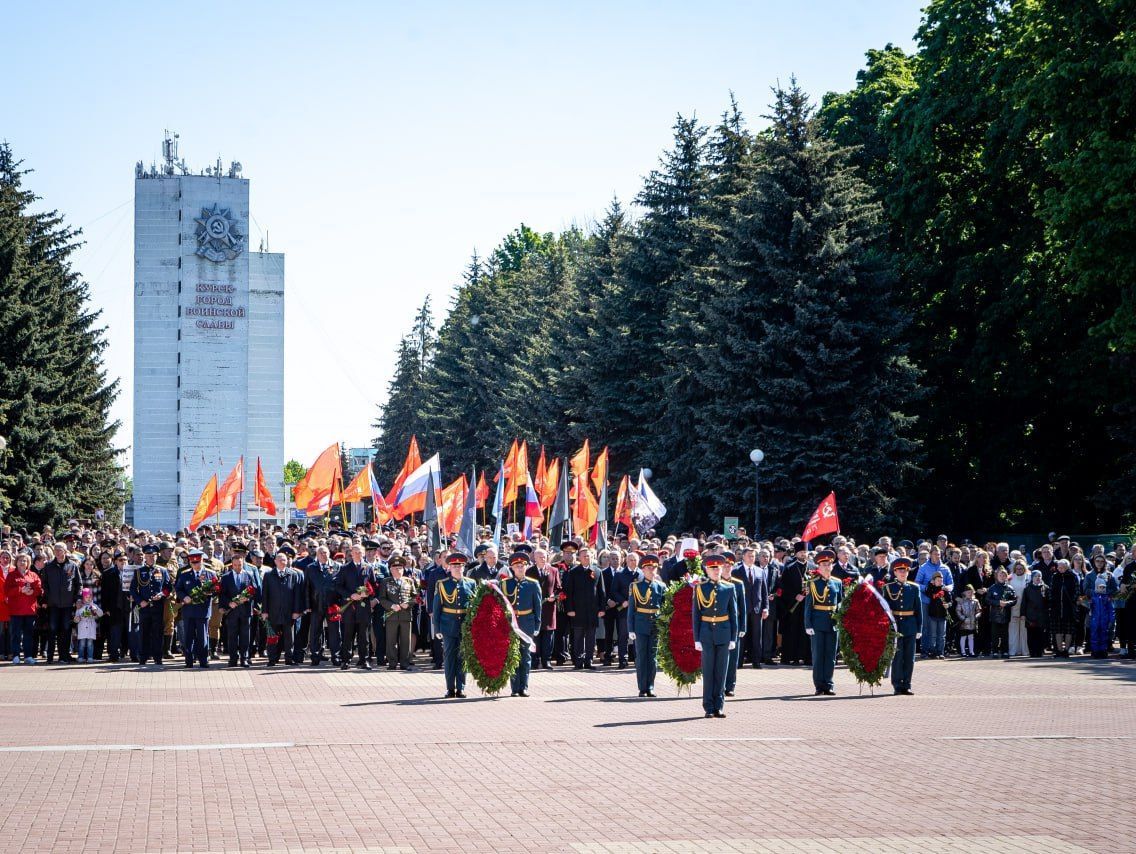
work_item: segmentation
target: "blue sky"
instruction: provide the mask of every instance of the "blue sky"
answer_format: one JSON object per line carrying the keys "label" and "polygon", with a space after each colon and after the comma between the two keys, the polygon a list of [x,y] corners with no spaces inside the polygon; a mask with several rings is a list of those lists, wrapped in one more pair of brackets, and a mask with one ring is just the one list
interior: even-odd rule
{"label": "blue sky", "polygon": [[218,159],[240,161],[251,183],[252,247],[267,233],[271,249],[287,253],[285,453],[307,463],[331,441],[368,445],[378,405],[386,393],[396,345],[418,304],[430,293],[439,321],[472,251],[487,252],[521,221],[542,232],[595,221],[614,195],[629,203],[667,145],[676,113],[716,120],[733,90],[752,127],[760,127],[771,85],[794,74],[817,101],[825,91],[851,89],[866,50],[891,42],[909,49],[921,15],[919,2],[831,2],[406,3],[7,3],[0,38],[0,68],[9,84],[0,113],[0,134],[32,170],[27,185],[86,234],[76,261],[108,328],[107,370],[121,381],[119,446],[131,444],[133,173],[136,160],[157,160],[165,127],[181,134],[180,154],[194,172]]}

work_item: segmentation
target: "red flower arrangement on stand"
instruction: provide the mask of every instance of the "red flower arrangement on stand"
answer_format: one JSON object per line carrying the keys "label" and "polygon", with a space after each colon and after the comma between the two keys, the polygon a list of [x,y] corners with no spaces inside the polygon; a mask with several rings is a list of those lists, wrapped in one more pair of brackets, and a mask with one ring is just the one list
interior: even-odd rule
{"label": "red flower arrangement on stand", "polygon": [[872,687],[879,685],[895,653],[897,633],[885,604],[870,583],[866,581],[855,585],[849,594],[845,596],[836,614],[836,620],[840,629],[839,642],[842,660],[861,685],[865,683]]}
{"label": "red flower arrangement on stand", "polygon": [[497,694],[508,683],[520,662],[520,639],[513,633],[511,612],[508,603],[495,584],[482,584],[477,587],[467,606],[467,619],[463,622],[461,646],[463,665],[484,694]]}

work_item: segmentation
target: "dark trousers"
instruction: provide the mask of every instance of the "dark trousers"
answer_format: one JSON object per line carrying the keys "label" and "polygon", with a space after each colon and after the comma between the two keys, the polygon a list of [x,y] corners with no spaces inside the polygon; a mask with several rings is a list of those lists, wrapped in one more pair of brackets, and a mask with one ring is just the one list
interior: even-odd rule
{"label": "dark trousers", "polygon": [[110,661],[114,662],[125,656],[124,641],[126,625],[123,615],[116,614],[107,618],[104,625],[106,636],[106,652]]}
{"label": "dark trousers", "polygon": [[649,633],[636,633],[635,646],[635,665],[638,691],[652,691],[657,669],[656,659],[658,638],[656,631]]}
{"label": "dark trousers", "polygon": [[285,654],[286,663],[291,663],[296,660],[293,657],[295,620],[288,620],[281,623],[275,623],[272,627],[276,638],[275,642],[269,642],[266,637],[266,652],[269,663],[275,665],[279,660],[281,653]]}
{"label": "dark trousers", "polygon": [[[386,646],[385,641],[386,636],[385,627],[385,612],[377,606],[370,611],[371,629],[374,640],[374,645],[369,654],[375,656],[377,664],[382,664],[386,657],[385,650]],[[408,636],[410,632],[410,624],[408,621],[407,626]]]}
{"label": "dark trousers", "polygon": [[404,618],[400,619],[388,616],[383,630],[385,634],[386,657],[388,665],[393,667],[397,662],[405,671],[411,664],[411,638],[412,620]]}
{"label": "dark trousers", "polygon": [[225,616],[226,624],[227,649],[230,664],[248,662],[250,654],[251,616],[235,611],[231,611]]}
{"label": "dark trousers", "polygon": [[326,605],[320,605],[318,613],[314,604],[311,614],[302,614],[298,629],[294,631],[292,643],[290,650],[282,650],[285,654],[286,659],[296,663],[301,663],[304,658],[305,648],[310,649],[310,625],[319,618],[321,627],[319,634],[321,639],[321,653],[322,651],[322,621],[326,614]]}
{"label": "dark trousers", "polygon": [[515,694],[519,693],[528,689],[531,666],[531,652],[529,646],[522,641],[520,644],[520,658],[516,669],[510,681],[511,692]]}
{"label": "dark trousers", "polygon": [[778,621],[772,616],[761,621],[762,623],[762,661],[772,662],[773,657],[777,651],[777,627]]}
{"label": "dark trousers", "polygon": [[156,663],[161,664],[163,660],[162,642],[163,638],[162,627],[162,608],[153,605],[139,609],[139,627],[140,631],[139,646],[139,664],[146,664],[147,660],[152,658]]}
{"label": "dark trousers", "polygon": [[764,643],[764,622],[760,616],[750,612],[746,635],[739,638],[739,647],[740,653],[739,666],[747,660],[752,664],[760,664],[763,659]]}
{"label": "dark trousers", "polygon": [[51,661],[57,645],[59,661],[72,661],[70,646],[73,622],[74,610],[69,607],[49,606],[49,615],[50,634],[48,635],[47,660]]}
{"label": "dark trousers", "polygon": [[195,658],[203,666],[207,666],[209,654],[208,635],[208,617],[183,617],[183,640],[185,660],[187,665],[192,665]]}
{"label": "dark trousers", "polygon": [[1043,657],[1048,636],[1048,633],[1046,629],[1040,626],[1036,627],[1031,627],[1027,625],[1027,645],[1030,657]]}
{"label": "dark trousers", "polygon": [[558,618],[552,657],[558,663],[563,663],[572,658],[570,650],[570,643],[572,635],[571,619],[565,614],[561,613]]}
{"label": "dark trousers", "polygon": [[785,614],[781,622],[782,643],[781,658],[782,664],[811,663],[811,650],[804,628],[803,604],[797,603],[796,611]]}
{"label": "dark trousers", "polygon": [[358,648],[358,664],[364,664],[368,657],[368,631],[370,627],[370,614],[361,606],[349,606],[343,613],[341,624],[343,636],[340,658],[342,663],[349,663],[354,647]]}
{"label": "dark trousers", "polygon": [[896,640],[896,651],[891,666],[891,683],[894,689],[898,691],[910,689],[915,661],[916,646],[917,642],[913,634],[911,635],[900,635]]}
{"label": "dark trousers", "polygon": [[707,642],[702,644],[703,710],[707,713],[721,711],[724,706],[724,696],[729,654],[728,643],[715,644]]}
{"label": "dark trousers", "polygon": [[465,674],[460,648],[461,642],[461,634],[443,636],[443,654],[446,689],[447,693],[458,691],[464,692]]}
{"label": "dark trousers", "polygon": [[991,655],[1008,655],[1009,623],[995,623],[991,622],[991,629],[992,638],[991,651]]}
{"label": "dark trousers", "polygon": [[837,642],[837,633],[817,630],[810,638],[812,649],[812,673],[815,690],[833,690],[834,686],[833,678],[835,665]]}
{"label": "dark trousers", "polygon": [[583,666],[591,667],[595,645],[596,625],[585,626],[577,623],[572,626],[572,658],[574,665],[578,667]]}
{"label": "dark trousers", "polygon": [[740,636],[735,643],[734,649],[728,651],[725,690],[733,692],[736,685],[736,679],[742,650],[741,643],[745,638]]}
{"label": "dark trousers", "polygon": [[553,658],[556,629],[548,630],[542,629],[537,639],[537,655],[540,668],[547,667]]}
{"label": "dark trousers", "polygon": [[628,646],[627,609],[618,610],[610,609],[604,615],[605,635],[603,643],[604,661],[608,664],[612,663],[613,649],[618,643],[618,657],[621,664],[626,663],[628,656]]}
{"label": "dark trousers", "polygon": [[10,619],[10,630],[11,634],[10,645],[11,656],[23,655],[30,658],[35,656],[35,625],[36,619],[35,615],[13,615]]}

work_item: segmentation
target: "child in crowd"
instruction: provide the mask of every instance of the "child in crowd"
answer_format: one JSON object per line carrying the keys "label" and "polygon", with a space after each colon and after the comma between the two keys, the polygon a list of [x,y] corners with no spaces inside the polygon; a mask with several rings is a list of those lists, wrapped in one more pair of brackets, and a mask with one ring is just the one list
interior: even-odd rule
{"label": "child in crowd", "polygon": [[93,602],[93,591],[89,586],[82,589],[80,602],[77,607],[74,619],[78,626],[78,658],[80,663],[91,663],[93,659],[93,646],[97,634],[98,622],[103,614],[102,609]]}
{"label": "child in crowd", "polygon": [[955,610],[958,620],[960,654],[964,657],[975,657],[975,638],[977,627],[977,623],[981,610],[973,584],[968,584],[964,590],[962,597],[955,601]]}

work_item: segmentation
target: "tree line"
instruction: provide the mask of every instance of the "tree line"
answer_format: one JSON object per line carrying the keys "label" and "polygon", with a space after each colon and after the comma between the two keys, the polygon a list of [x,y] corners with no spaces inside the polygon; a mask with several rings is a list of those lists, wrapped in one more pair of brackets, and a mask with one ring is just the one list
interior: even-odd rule
{"label": "tree line", "polygon": [[516,435],[565,455],[588,439],[611,447],[613,473],[650,466],[673,528],[718,525],[721,515],[746,515],[755,498],[750,448],[762,448],[762,527],[793,534],[827,491],[835,489],[849,526],[866,533],[930,524],[954,531],[1114,528],[1132,522],[1136,490],[1136,326],[1136,206],[1132,205],[1136,174],[1136,58],[1128,48],[1134,24],[1124,2],[937,0],[926,9],[913,55],[891,45],[871,50],[851,92],[825,94],[816,109],[795,81],[774,88],[768,112],[753,130],[732,98],[717,122],[678,116],[673,141],[634,199],[634,218],[615,200],[595,226],[541,234],[522,224],[486,257],[473,256],[438,327],[428,300],[399,344],[396,369],[376,424],[377,471],[388,481],[399,468],[412,433],[426,454],[441,449],[446,468],[492,467]]}

